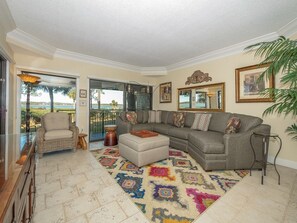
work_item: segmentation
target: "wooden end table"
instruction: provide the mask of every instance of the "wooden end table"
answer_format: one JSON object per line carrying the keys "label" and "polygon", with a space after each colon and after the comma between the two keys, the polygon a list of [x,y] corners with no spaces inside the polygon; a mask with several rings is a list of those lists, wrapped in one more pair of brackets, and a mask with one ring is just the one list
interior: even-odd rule
{"label": "wooden end table", "polygon": [[104,141],[104,146],[114,146],[118,144],[117,139],[116,130],[117,126],[115,125],[105,125],[104,128],[106,132],[105,138]]}
{"label": "wooden end table", "polygon": [[85,137],[88,135],[84,133],[79,133],[78,136],[78,141],[77,148],[80,148],[84,150],[87,150],[87,143]]}

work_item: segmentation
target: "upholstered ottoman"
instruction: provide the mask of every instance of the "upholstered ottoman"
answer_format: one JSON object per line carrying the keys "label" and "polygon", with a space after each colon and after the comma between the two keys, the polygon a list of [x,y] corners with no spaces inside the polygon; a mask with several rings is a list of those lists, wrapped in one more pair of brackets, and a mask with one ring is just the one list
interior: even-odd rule
{"label": "upholstered ottoman", "polygon": [[119,149],[120,155],[127,159],[139,167],[161,160],[165,159],[169,157],[169,138],[165,136],[161,135],[145,138],[143,138],[127,133],[119,136]]}

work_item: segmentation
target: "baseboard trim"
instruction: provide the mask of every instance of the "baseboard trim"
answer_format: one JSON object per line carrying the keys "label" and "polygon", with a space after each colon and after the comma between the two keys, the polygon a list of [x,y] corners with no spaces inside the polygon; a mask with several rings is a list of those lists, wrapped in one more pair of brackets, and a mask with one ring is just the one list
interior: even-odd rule
{"label": "baseboard trim", "polygon": [[[293,161],[280,158],[277,158],[276,160],[276,164],[279,165],[287,167],[294,169],[297,169],[297,162],[295,162]],[[268,155],[268,162],[273,163],[274,161],[274,156],[272,156]]]}

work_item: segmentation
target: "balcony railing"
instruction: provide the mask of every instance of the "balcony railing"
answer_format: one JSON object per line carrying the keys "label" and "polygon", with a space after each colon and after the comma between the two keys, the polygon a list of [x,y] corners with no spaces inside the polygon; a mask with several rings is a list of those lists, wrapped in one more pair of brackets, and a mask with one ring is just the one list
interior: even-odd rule
{"label": "balcony railing", "polygon": [[106,125],[115,124],[115,123],[116,118],[122,110],[106,110],[96,109],[92,109],[90,112],[90,120],[89,124],[90,132],[90,141],[96,141],[104,139],[105,134],[104,127]]}

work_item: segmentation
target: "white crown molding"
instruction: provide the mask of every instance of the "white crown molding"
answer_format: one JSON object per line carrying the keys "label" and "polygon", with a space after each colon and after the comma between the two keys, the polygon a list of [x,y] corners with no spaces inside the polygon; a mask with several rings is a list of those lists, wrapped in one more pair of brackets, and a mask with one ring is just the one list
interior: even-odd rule
{"label": "white crown molding", "polygon": [[284,36],[289,37],[297,33],[297,18],[296,18],[281,28],[277,31],[278,34]]}
{"label": "white crown molding", "polygon": [[141,70],[141,74],[145,76],[164,76],[168,74],[167,69],[164,67],[142,67]]}
{"label": "white crown molding", "polygon": [[58,58],[74,60],[99,65],[115,68],[120,69],[136,72],[138,72],[138,74],[141,70],[141,67],[123,63],[105,59],[100,58],[83,54],[73,52],[60,49],[57,49],[54,55],[54,57],[58,57]]}
{"label": "white crown molding", "polygon": [[23,48],[34,52],[40,54],[45,57],[50,58],[52,58],[56,50],[56,48],[41,40],[17,28],[12,31],[6,34],[6,41],[9,43]]}
{"label": "white crown molding", "polygon": [[186,60],[167,66],[167,70],[170,71],[177,70],[183,68],[188,67],[199,64],[209,61],[229,56],[236,54],[242,53],[244,49],[248,46],[259,42],[266,41],[270,41],[276,39],[279,35],[275,32],[268,34],[249,40],[227,47],[207,53],[200,56],[196,57]]}

